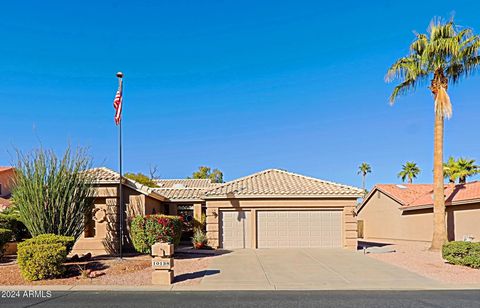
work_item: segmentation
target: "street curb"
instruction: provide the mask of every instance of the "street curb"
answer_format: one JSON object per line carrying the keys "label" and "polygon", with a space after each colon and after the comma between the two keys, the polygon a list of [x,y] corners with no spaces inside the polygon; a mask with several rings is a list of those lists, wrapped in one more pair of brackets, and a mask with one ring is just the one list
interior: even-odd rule
{"label": "street curb", "polygon": [[39,290],[60,291],[83,292],[107,291],[110,292],[186,292],[193,292],[198,291],[202,292],[223,291],[429,291],[480,290],[480,285],[464,285],[442,286],[430,288],[419,287],[415,288],[352,288],[340,288],[316,287],[314,286],[306,288],[292,288],[269,286],[257,286],[253,285],[241,286],[183,286],[181,285],[177,286],[173,285],[169,286],[130,286],[108,285],[31,285],[10,285],[6,286],[0,286],[0,291],[22,291]]}

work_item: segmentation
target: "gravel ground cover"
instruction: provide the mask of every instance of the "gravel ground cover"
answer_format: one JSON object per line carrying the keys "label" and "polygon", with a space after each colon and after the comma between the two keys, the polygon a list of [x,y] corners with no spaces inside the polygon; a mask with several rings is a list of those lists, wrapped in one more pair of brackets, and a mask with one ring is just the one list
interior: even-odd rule
{"label": "gravel ground cover", "polygon": [[[4,258],[0,264],[0,285],[75,285],[79,284],[88,285],[127,285],[131,286],[140,285],[151,285],[151,257],[147,255],[138,255],[136,256],[129,256],[121,260],[114,257],[95,257],[86,262],[72,262],[66,263],[67,271],[63,278],[29,282],[24,280],[20,273],[19,267],[14,258]],[[174,269],[175,277],[174,284],[179,285],[194,285],[199,283],[204,275],[213,256],[206,256],[191,254],[179,254],[175,256],[174,265]],[[95,278],[89,278],[84,276],[86,270],[98,276]]]}
{"label": "gravel ground cover", "polygon": [[410,271],[421,275],[430,278],[443,282],[457,284],[480,284],[480,270],[462,266],[448,264],[442,259],[441,252],[433,252],[428,250],[429,244],[418,242],[395,242],[383,247],[393,248],[397,252],[378,254],[368,254],[368,256],[403,268]]}

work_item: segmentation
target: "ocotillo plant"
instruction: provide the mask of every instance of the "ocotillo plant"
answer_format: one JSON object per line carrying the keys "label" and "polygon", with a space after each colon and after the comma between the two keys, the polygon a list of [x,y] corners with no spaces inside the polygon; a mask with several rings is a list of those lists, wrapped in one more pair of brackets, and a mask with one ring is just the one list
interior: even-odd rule
{"label": "ocotillo plant", "polygon": [[76,239],[80,236],[84,229],[85,215],[90,214],[93,206],[93,199],[92,176],[87,171],[91,164],[91,159],[84,149],[79,148],[73,153],[69,146],[61,159],[51,150],[38,149],[28,154],[17,151],[18,160],[14,180],[13,198],[18,209],[22,221],[33,236],[50,233],[59,235],[72,236]]}

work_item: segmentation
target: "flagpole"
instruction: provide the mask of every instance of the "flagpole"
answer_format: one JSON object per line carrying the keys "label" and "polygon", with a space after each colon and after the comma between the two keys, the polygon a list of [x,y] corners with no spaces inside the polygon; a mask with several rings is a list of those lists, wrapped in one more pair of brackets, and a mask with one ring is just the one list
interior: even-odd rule
{"label": "flagpole", "polygon": [[[122,153],[122,119],[120,119],[119,126],[119,172],[120,176],[119,183],[119,209],[120,213],[119,222],[120,235],[119,240],[119,255],[120,259],[123,259],[123,241],[124,233],[123,235],[124,229],[124,209],[123,202],[124,204],[123,195],[123,173],[122,169],[123,163],[122,158],[123,160]],[[122,97],[123,102],[123,81],[122,80],[123,76],[123,72],[118,72],[116,75],[119,81],[119,88],[121,92]]]}

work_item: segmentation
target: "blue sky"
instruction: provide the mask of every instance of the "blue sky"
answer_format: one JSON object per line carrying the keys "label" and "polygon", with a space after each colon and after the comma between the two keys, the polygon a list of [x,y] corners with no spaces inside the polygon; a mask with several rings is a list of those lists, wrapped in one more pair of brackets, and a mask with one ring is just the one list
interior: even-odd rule
{"label": "blue sky", "polygon": [[[407,53],[414,31],[424,32],[433,16],[455,17],[457,23],[480,31],[479,1],[337,1],[328,3],[295,1],[23,1],[11,1],[2,5],[0,16],[0,124],[1,136],[0,165],[11,164],[13,148],[27,151],[40,145],[60,151],[69,144],[89,147],[96,164],[117,169],[117,130],[114,124],[112,102],[118,84],[114,74],[120,69],[125,73],[124,118],[124,170],[147,172],[150,164],[158,165],[160,177],[188,177],[200,164],[222,169],[227,180],[269,168],[278,168],[353,185],[362,185],[356,169],[363,160],[370,163],[373,170],[367,181],[369,185],[379,182],[398,182],[396,175],[405,161],[414,159],[423,170],[418,182],[431,182],[433,135],[433,103],[427,88],[419,88],[416,94],[401,98],[395,106],[389,106],[387,99],[393,86],[384,82],[385,71],[392,62]],[[476,76],[452,88],[450,93],[454,106],[454,117],[445,124],[445,155],[465,156],[479,159],[478,122],[480,111],[478,93],[480,78]]]}

